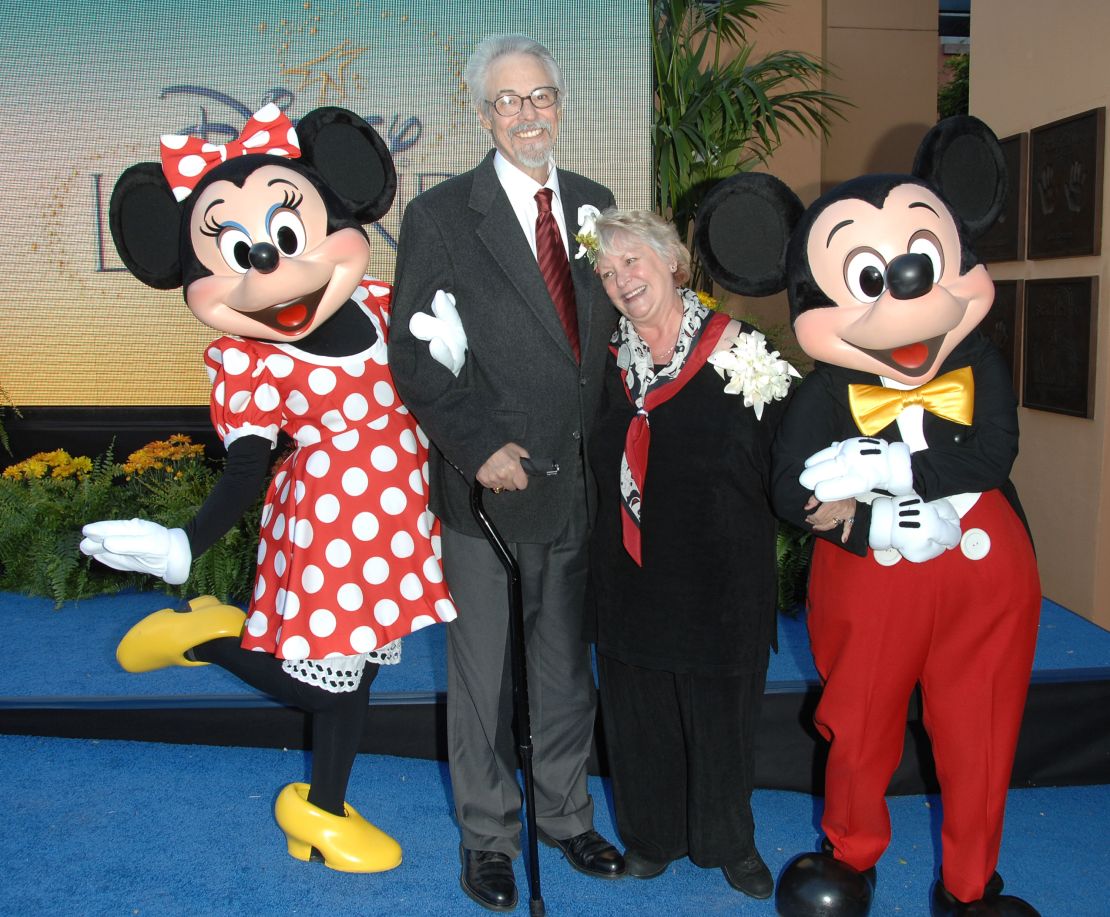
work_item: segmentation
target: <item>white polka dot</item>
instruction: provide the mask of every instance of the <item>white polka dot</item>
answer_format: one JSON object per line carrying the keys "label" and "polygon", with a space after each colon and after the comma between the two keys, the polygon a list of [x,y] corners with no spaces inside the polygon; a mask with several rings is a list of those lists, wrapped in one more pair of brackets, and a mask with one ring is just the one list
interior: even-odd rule
{"label": "white polka dot", "polygon": [[[218,405],[223,406],[225,397],[225,385],[222,380],[214,387],[213,397]],[[212,378],[210,381],[214,381],[214,374]]]}
{"label": "white polka dot", "polygon": [[417,426],[416,429],[416,434],[422,447],[426,449],[429,445],[429,439],[421,427]]}
{"label": "white polka dot", "polygon": [[259,409],[266,412],[272,411],[278,407],[280,403],[280,395],[277,389],[272,385],[265,383],[257,388],[254,395],[254,400]]}
{"label": "white polka dot", "polygon": [[204,169],[206,165],[206,159],[202,156],[195,154],[188,154],[179,160],[177,168],[181,175],[187,177],[194,177],[200,174]]}
{"label": "white polka dot", "polygon": [[347,426],[346,421],[339,410],[333,409],[324,413],[321,419],[322,424],[328,429],[333,432],[339,432],[345,430]]}
{"label": "white polka dot", "polygon": [[334,539],[326,546],[325,555],[328,563],[337,568],[344,567],[350,562],[352,554],[349,544],[344,539]]}
{"label": "white polka dot", "polygon": [[376,635],[373,629],[368,626],[361,626],[356,628],[351,632],[350,639],[351,647],[356,654],[371,652],[377,648],[378,644]]}
{"label": "white polka dot", "polygon": [[369,478],[366,472],[362,468],[354,467],[348,469],[343,475],[341,481],[342,487],[345,493],[351,496],[359,496],[367,490],[369,483]]}
{"label": "white polka dot", "polygon": [[243,141],[243,148],[250,149],[268,146],[270,143],[270,133],[267,131],[258,131]]}
{"label": "white polka dot", "polygon": [[402,558],[406,558],[412,555],[414,551],[414,541],[411,535],[407,532],[402,531],[396,533],[391,540],[391,550],[395,557]]}
{"label": "white polka dot", "polygon": [[343,414],[352,421],[360,421],[365,417],[369,410],[369,406],[365,397],[361,394],[355,393],[347,397],[343,403]]}
{"label": "white polka dot", "polygon": [[274,490],[280,489],[286,481],[288,474],[286,470],[280,470],[275,476],[273,480],[273,486]]}
{"label": "white polka dot", "polygon": [[357,362],[348,362],[341,365],[341,369],[348,375],[353,378],[361,378],[365,372],[365,363],[361,360]]}
{"label": "white polka dot", "polygon": [[243,351],[236,348],[230,348],[223,352],[223,365],[226,372],[230,375],[240,375],[246,372],[250,368],[251,362],[247,354]]}
{"label": "white polka dot", "polygon": [[388,426],[390,417],[386,414],[376,418],[367,424],[372,430],[379,431],[384,429]]}
{"label": "white polka dot", "polygon": [[293,533],[293,540],[296,546],[303,549],[307,549],[312,544],[313,538],[313,528],[309,519],[300,519],[296,521]]}
{"label": "white polka dot", "polygon": [[389,472],[396,468],[398,461],[397,453],[390,447],[383,445],[379,445],[373,449],[370,458],[371,464],[377,471],[384,472]]}
{"label": "white polka dot", "polygon": [[433,535],[430,540],[434,555],[438,560],[442,560],[442,556],[441,537],[437,535]]}
{"label": "white polka dot", "polygon": [[262,597],[266,593],[267,587],[265,579],[263,576],[258,576],[256,580],[254,591],[254,597],[256,600]]}
{"label": "white polka dot", "polygon": [[279,577],[284,576],[287,566],[287,561],[284,552],[279,551],[275,553],[274,562],[274,567],[275,571]]}
{"label": "white polka dot", "polygon": [[388,579],[389,573],[389,566],[387,561],[381,557],[372,557],[363,565],[363,576],[366,581],[372,585],[379,585],[383,583]]}
{"label": "white polka dot", "polygon": [[340,510],[340,504],[338,499],[332,494],[325,494],[318,499],[315,504],[315,513],[320,522],[327,523],[331,523],[338,517]]}
{"label": "white polka dot", "polygon": [[352,429],[337,435],[332,439],[332,443],[338,451],[348,452],[353,450],[358,446],[360,439],[358,430]]}
{"label": "white polka dot", "polygon": [[411,429],[404,429],[401,433],[399,439],[399,443],[404,450],[412,454],[416,454],[418,449],[416,437]]}
{"label": "white polka dot", "polygon": [[305,396],[297,390],[292,390],[286,397],[286,408],[292,413],[299,416],[303,415],[307,412],[309,405]]}
{"label": "white polka dot", "polygon": [[361,541],[369,541],[377,536],[379,529],[379,524],[377,519],[371,512],[365,511],[358,514],[353,521],[352,526],[352,530],[355,537]]}
{"label": "white polka dot", "polygon": [[260,566],[264,561],[267,554],[267,542],[263,540],[259,542],[256,559],[256,564]]}
{"label": "white polka dot", "polygon": [[271,354],[265,358],[265,363],[272,375],[278,378],[286,378],[291,374],[295,366],[294,362],[289,356],[282,354]]}
{"label": "white polka dot", "polygon": [[435,517],[430,510],[426,510],[418,516],[417,525],[419,534],[424,538],[428,538],[431,534],[435,520]]}
{"label": "white polka dot", "polygon": [[312,371],[309,375],[309,386],[313,392],[319,395],[325,395],[331,392],[335,387],[337,381],[334,372],[330,369],[321,367]]}
{"label": "white polka dot", "polygon": [[281,489],[279,496],[279,502],[284,505],[288,502],[289,493],[290,487],[291,482],[287,482]]}
{"label": "white polka dot", "polygon": [[388,487],[381,494],[380,501],[382,509],[389,515],[398,515],[405,510],[407,503],[407,498],[402,490],[396,487]]}
{"label": "white polka dot", "polygon": [[273,525],[272,534],[274,540],[277,541],[281,540],[285,532],[286,526],[286,518],[283,513],[278,515]]}
{"label": "white polka dot", "polygon": [[242,413],[251,402],[251,394],[249,391],[241,390],[233,393],[228,402],[228,409],[234,413]]}
{"label": "white polka dot", "polygon": [[251,378],[257,378],[262,375],[265,369],[265,361],[262,359],[257,359],[254,369],[251,374]]}
{"label": "white polka dot", "polygon": [[441,621],[451,621],[457,619],[457,611],[452,601],[448,599],[441,599],[435,602],[435,610]]}
{"label": "white polka dot", "polygon": [[437,620],[427,615],[420,615],[413,618],[411,625],[414,632],[437,623]]}
{"label": "white polka dot", "polygon": [[399,619],[400,611],[398,604],[394,601],[390,599],[382,599],[375,604],[373,613],[376,621],[383,626],[387,627],[395,623]]}
{"label": "white polka dot", "polygon": [[317,565],[307,565],[302,572],[301,581],[302,588],[308,593],[314,594],[322,588],[324,581],[323,571]]}
{"label": "white polka dot", "polygon": [[318,609],[309,616],[309,628],[314,635],[322,638],[330,636],[335,631],[336,625],[336,619],[334,613],[326,609]]}
{"label": "white polka dot", "polygon": [[379,298],[388,296],[390,293],[390,288],[379,284],[370,284],[368,287],[369,293]]}
{"label": "white polka dot", "polygon": [[268,624],[266,616],[261,611],[254,611],[251,615],[247,623],[247,631],[253,637],[257,638],[262,636],[267,632]]}
{"label": "white polka dot", "polygon": [[221,365],[223,361],[223,356],[221,351],[217,347],[213,346],[207,350],[207,356],[214,362]]}
{"label": "white polka dot", "polygon": [[305,446],[318,444],[321,440],[321,436],[317,428],[311,425],[304,425],[298,429],[295,438],[299,445]]}
{"label": "white polka dot", "polygon": [[283,620],[290,620],[296,617],[300,611],[300,600],[298,594],[288,590],[285,594],[285,599],[284,603],[281,607],[281,613]]}
{"label": "white polka dot", "polygon": [[297,481],[294,489],[295,499],[295,503],[299,504],[305,495],[306,491],[305,485],[303,481]]}
{"label": "white polka dot", "polygon": [[263,508],[260,518],[260,525],[264,528],[268,525],[273,513],[273,505],[269,503],[266,503]]}
{"label": "white polka dot", "polygon": [[408,573],[402,579],[400,586],[400,590],[403,597],[411,601],[420,598],[423,594],[423,584],[419,576],[414,573]]}
{"label": "white polka dot", "polygon": [[391,384],[385,381],[380,381],[374,384],[373,392],[375,400],[384,407],[388,407],[392,406],[395,400],[395,392]]}
{"label": "white polka dot", "polygon": [[430,481],[429,468],[429,463],[426,461],[422,463],[421,470],[421,475],[423,480],[427,485]]}
{"label": "white polka dot", "polygon": [[340,607],[346,611],[356,611],[361,608],[364,598],[363,590],[356,583],[346,583],[337,590],[337,601]]}
{"label": "white polka dot", "polygon": [[439,563],[435,557],[429,557],[424,562],[422,566],[422,570],[424,577],[428,582],[436,584],[442,582],[443,578],[442,569]]}
{"label": "white polka dot", "polygon": [[308,658],[309,649],[309,645],[305,638],[298,636],[291,637],[282,644],[281,651],[283,658],[295,661],[299,661]]}
{"label": "white polka dot", "polygon": [[420,470],[413,470],[408,477],[408,483],[410,490],[419,495],[424,494],[424,480]]}

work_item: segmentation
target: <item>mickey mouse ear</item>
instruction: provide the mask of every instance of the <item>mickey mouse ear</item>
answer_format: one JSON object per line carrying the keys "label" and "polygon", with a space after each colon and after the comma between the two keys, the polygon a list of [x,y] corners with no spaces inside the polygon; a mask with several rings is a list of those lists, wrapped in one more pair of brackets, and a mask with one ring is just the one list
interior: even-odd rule
{"label": "mickey mouse ear", "polygon": [[786,252],[791,234],[804,209],[795,193],[776,177],[762,173],[743,173],[718,183],[703,200],[695,221],[694,245],[710,276],[728,290],[745,295],[764,296],[778,292],[786,287]]}
{"label": "mickey mouse ear", "polygon": [[939,121],[923,139],[915,158],[912,174],[934,186],[952,209],[961,217],[970,236],[977,236],[993,225],[1003,209],[1007,186],[1007,172],[1002,151],[993,131],[982,121],[970,116],[958,116]]}

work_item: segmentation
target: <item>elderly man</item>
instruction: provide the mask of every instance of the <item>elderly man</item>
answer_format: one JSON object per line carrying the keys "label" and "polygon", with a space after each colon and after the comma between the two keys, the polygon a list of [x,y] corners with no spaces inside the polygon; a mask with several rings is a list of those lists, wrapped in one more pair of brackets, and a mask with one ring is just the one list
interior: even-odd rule
{"label": "elderly man", "polygon": [[[614,203],[609,189],[553,164],[565,89],[561,72],[547,48],[523,36],[493,36],[478,43],[464,73],[481,125],[490,132],[494,147],[476,168],[418,195],[405,210],[399,241],[390,360],[398,390],[434,443],[430,475],[431,508],[443,523],[443,567],[460,616],[448,630],[448,750],[457,817],[461,832],[462,888],[476,902],[492,910],[510,909],[518,900],[511,859],[520,854],[520,794],[510,725],[507,590],[504,570],[472,518],[468,495],[474,479],[491,490],[486,510],[513,550],[521,569],[532,720],[537,821],[541,839],[560,848],[573,867],[592,876],[614,878],[624,874],[623,857],[593,827],[586,769],[594,725],[595,693],[587,646],[581,636],[586,567],[586,541],[595,491],[584,458],[615,315],[588,261],[568,255],[584,205],[603,208]],[[560,470],[555,475],[528,478],[523,459]]]}

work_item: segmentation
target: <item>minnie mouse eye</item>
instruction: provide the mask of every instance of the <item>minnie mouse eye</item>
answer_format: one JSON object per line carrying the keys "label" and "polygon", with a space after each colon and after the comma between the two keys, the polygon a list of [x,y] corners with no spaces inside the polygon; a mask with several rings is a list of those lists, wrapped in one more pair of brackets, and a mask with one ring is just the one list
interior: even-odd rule
{"label": "minnie mouse eye", "polygon": [[218,244],[220,253],[224,260],[231,269],[238,273],[246,273],[250,268],[249,254],[252,243],[250,237],[243,230],[236,228],[226,228],[220,234]]}
{"label": "minnie mouse eye", "polygon": [[298,214],[291,210],[278,210],[274,215],[269,226],[270,237],[284,256],[295,256],[304,251],[306,244],[306,230]]}
{"label": "minnie mouse eye", "polygon": [[885,277],[886,264],[879,254],[872,249],[857,249],[849,254],[845,262],[844,277],[849,291],[859,302],[868,303],[876,301],[885,289]]}

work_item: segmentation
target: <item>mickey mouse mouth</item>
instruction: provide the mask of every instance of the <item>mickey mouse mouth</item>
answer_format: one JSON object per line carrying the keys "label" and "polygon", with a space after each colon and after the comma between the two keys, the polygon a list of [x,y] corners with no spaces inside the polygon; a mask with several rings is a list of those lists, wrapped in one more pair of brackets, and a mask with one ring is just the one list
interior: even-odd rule
{"label": "mickey mouse mouth", "polygon": [[327,286],[325,286],[311,294],[249,314],[249,317],[280,334],[290,336],[298,333],[312,323]]}
{"label": "mickey mouse mouth", "polygon": [[861,351],[901,374],[912,377],[923,376],[932,368],[946,335],[942,334],[928,340],[899,346],[895,348],[880,350],[875,350],[859,347]]}

